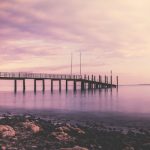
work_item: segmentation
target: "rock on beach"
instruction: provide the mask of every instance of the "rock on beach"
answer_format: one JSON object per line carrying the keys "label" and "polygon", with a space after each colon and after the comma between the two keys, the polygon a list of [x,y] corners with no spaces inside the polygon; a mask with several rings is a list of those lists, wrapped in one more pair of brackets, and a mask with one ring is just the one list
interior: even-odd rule
{"label": "rock on beach", "polygon": [[26,129],[30,129],[33,133],[37,133],[42,129],[34,123],[32,122],[26,121],[28,122],[24,122],[23,125]]}
{"label": "rock on beach", "polygon": [[88,150],[88,149],[83,147],[77,146],[76,146],[72,148],[62,148],[59,150]]}
{"label": "rock on beach", "polygon": [[7,125],[0,125],[0,134],[3,138],[6,137],[14,137],[16,133],[15,131],[11,126]]}

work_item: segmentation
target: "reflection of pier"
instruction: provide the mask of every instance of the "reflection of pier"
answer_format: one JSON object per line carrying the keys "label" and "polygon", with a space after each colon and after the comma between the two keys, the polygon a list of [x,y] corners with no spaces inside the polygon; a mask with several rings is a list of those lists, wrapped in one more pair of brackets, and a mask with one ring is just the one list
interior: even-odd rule
{"label": "reflection of pier", "polygon": [[71,81],[73,82],[73,90],[76,91],[77,87],[77,82],[80,82],[81,84],[81,90],[83,91],[87,89],[86,87],[88,87],[85,85],[89,85],[88,86],[89,91],[91,89],[109,88],[114,88],[118,87],[118,75],[117,78],[117,83],[116,85],[112,83],[112,74],[110,77],[110,84],[108,81],[108,76],[105,76],[104,81],[102,81],[102,78],[99,74],[99,77],[97,81],[96,76],[93,76],[92,74],[91,79],[89,75],[88,76],[84,75],[85,76],[79,75],[69,75],[57,74],[53,74],[35,73],[25,73],[20,72],[16,73],[8,72],[0,72],[0,79],[3,80],[14,80],[14,92],[17,92],[17,80],[22,80],[23,82],[23,92],[25,92],[26,85],[25,84],[25,80],[29,79],[33,79],[34,81],[34,91],[35,93],[37,89],[36,82],[37,80],[41,80],[42,82],[42,87],[43,93],[45,90],[45,80],[51,80],[51,91],[53,91],[53,83],[54,81],[58,81],[59,83],[59,91],[61,91],[61,82],[62,80],[66,81],[66,92],[68,89],[68,82]]}

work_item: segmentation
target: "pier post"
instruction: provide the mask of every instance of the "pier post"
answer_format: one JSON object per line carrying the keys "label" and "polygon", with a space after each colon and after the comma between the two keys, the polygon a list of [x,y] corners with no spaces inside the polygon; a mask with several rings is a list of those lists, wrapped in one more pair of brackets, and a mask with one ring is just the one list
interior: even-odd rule
{"label": "pier post", "polygon": [[53,92],[53,79],[51,79],[51,92]]}
{"label": "pier post", "polygon": [[117,89],[118,87],[118,76],[116,77],[117,83]]}
{"label": "pier post", "polygon": [[36,79],[34,79],[34,93],[36,93]]}
{"label": "pier post", "polygon": [[99,75],[99,87],[97,88],[101,88],[101,81],[102,83],[101,79],[101,75]]}
{"label": "pier post", "polygon": [[88,83],[88,90],[91,89],[91,84],[89,80]]}
{"label": "pier post", "polygon": [[76,91],[76,80],[74,80],[74,91]]}
{"label": "pier post", "polygon": [[23,93],[25,93],[25,79],[23,79]]}
{"label": "pier post", "polygon": [[15,78],[14,83],[14,91],[16,94],[17,90],[17,80]]}
{"label": "pier post", "polygon": [[66,80],[66,91],[68,91],[68,80]]}
{"label": "pier post", "polygon": [[42,87],[43,85],[42,90],[44,93],[45,91],[45,80],[43,78],[42,83]]}
{"label": "pier post", "polygon": [[105,74],[105,89],[107,86],[107,78]]}
{"label": "pier post", "polygon": [[92,77],[91,87],[93,90],[93,74]]}
{"label": "pier post", "polygon": [[110,81],[111,87],[112,89],[112,72],[111,74]]}
{"label": "pier post", "polygon": [[61,92],[61,80],[59,80],[59,92]]}
{"label": "pier post", "polygon": [[85,90],[84,89],[84,81],[81,81],[81,91]]}

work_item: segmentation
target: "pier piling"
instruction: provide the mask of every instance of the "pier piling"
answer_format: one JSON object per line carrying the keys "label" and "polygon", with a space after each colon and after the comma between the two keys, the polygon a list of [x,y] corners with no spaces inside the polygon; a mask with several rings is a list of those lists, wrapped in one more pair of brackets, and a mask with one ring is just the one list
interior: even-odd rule
{"label": "pier piling", "polygon": [[59,80],[59,92],[61,92],[61,80]]}
{"label": "pier piling", "polygon": [[68,80],[66,80],[66,91],[68,91]]}
{"label": "pier piling", "polygon": [[34,93],[36,93],[36,79],[34,79]]}
{"label": "pier piling", "polygon": [[42,87],[43,85],[42,90],[44,93],[45,91],[45,80],[43,78],[42,83]]}
{"label": "pier piling", "polygon": [[53,79],[51,79],[51,92],[53,92]]}
{"label": "pier piling", "polygon": [[76,91],[76,80],[73,81],[74,85],[74,91]]}
{"label": "pier piling", "polygon": [[17,90],[17,80],[15,78],[14,83],[14,91],[16,94]]}
{"label": "pier piling", "polygon": [[25,79],[23,79],[23,93],[25,93],[25,86],[26,88],[25,83]]}

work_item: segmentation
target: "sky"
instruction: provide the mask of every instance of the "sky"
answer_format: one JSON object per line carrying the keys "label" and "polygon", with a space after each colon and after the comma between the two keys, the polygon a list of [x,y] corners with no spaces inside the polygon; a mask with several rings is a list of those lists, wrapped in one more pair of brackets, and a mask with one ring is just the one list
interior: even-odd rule
{"label": "sky", "polygon": [[80,51],[82,55],[82,74],[109,75],[111,69],[113,72],[113,79],[115,83],[115,76],[118,75],[120,84],[150,83],[150,16],[149,18],[150,10],[150,0],[78,0],[4,0],[0,0],[0,71],[20,72],[38,72],[62,74],[70,74],[71,52],[73,56],[73,74],[80,74]]}

